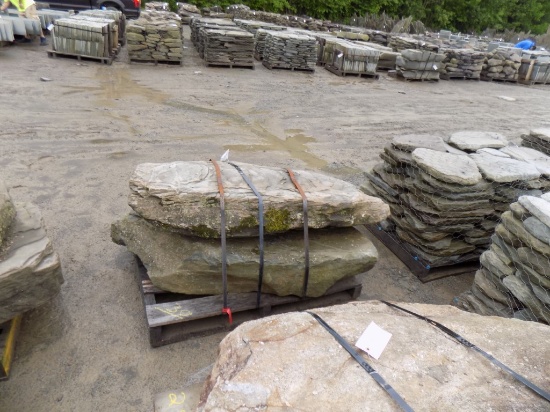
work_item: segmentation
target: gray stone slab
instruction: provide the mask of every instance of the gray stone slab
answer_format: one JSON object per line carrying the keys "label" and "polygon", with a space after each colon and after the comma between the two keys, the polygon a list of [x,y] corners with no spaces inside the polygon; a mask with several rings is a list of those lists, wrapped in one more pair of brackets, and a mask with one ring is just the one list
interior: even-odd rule
{"label": "gray stone slab", "polygon": [[546,323],[550,323],[550,309],[546,308],[544,304],[540,301],[526,284],[516,276],[512,275],[503,279],[503,283],[510,291],[514,296],[529,308],[538,319]]}
{"label": "gray stone slab", "polygon": [[502,183],[507,183],[517,181],[524,181],[539,178],[541,174],[536,167],[527,163],[513,159],[505,158],[484,154],[472,154],[470,156],[474,161],[485,178],[491,181]]}
{"label": "gray stone slab", "polygon": [[463,185],[474,185],[483,179],[475,163],[467,156],[440,152],[428,149],[421,148],[413,151],[412,156],[414,163],[426,172],[443,181]]}
{"label": "gray stone slab", "polygon": [[481,154],[486,154],[501,157],[506,158],[510,158],[510,156],[500,150],[495,149],[491,148],[483,148],[476,150],[476,153]]}
{"label": "gray stone slab", "polygon": [[394,137],[392,141],[392,145],[398,149],[404,151],[411,152],[418,148],[426,148],[438,151],[446,152],[447,151],[443,141],[442,137],[433,135],[421,134],[419,135],[412,134],[408,135],[403,135]]}
{"label": "gray stone slab", "polygon": [[550,228],[550,202],[538,197],[528,196],[522,196],[518,198],[518,203],[528,210],[530,214],[531,214],[537,218],[545,225]]}
{"label": "gray stone slab", "polygon": [[451,134],[448,143],[463,150],[471,151],[475,151],[482,148],[501,148],[507,145],[508,142],[504,136],[500,134],[492,132],[474,131],[462,131]]}
{"label": "gray stone slab", "polygon": [[541,222],[538,218],[534,217],[530,217],[523,221],[523,223],[528,232],[540,240],[545,243],[550,244],[550,228]]}
{"label": "gray stone slab", "polygon": [[530,131],[530,135],[536,138],[550,143],[550,128],[538,128]]}

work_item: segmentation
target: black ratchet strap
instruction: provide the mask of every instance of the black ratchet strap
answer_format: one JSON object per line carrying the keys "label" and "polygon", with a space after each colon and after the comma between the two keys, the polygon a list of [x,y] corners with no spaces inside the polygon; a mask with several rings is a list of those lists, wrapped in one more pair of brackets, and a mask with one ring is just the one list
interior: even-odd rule
{"label": "black ratchet strap", "polygon": [[221,238],[222,260],[222,270],[223,292],[223,306],[222,313],[228,314],[230,325],[232,322],[232,314],[231,310],[228,306],[228,301],[227,296],[228,292],[227,285],[227,258],[226,235],[226,224],[225,201],[224,187],[223,186],[221,172],[220,168],[216,161],[211,159],[215,169],[220,199],[221,228]]}
{"label": "black ratchet strap", "polygon": [[359,364],[391,397],[404,411],[414,411],[389,384],[353,349],[349,343],[330,326],[317,314],[307,311],[307,313],[314,317],[336,340]]}
{"label": "black ratchet strap", "polygon": [[300,194],[302,198],[303,206],[303,216],[304,238],[305,269],[304,276],[304,281],[303,286],[302,297],[307,297],[307,292],[309,277],[309,243],[308,220],[308,202],[305,193],[300,185],[297,181],[293,172],[291,169],[287,169],[290,179]]}
{"label": "black ratchet strap", "polygon": [[496,365],[539,395],[548,401],[550,401],[550,393],[540,388],[502,363],[489,354],[445,326],[435,321],[386,301],[382,300],[382,302],[389,306],[400,310],[414,316],[427,322],[441,330],[456,340],[461,344],[476,351]]}
{"label": "black ratchet strap", "polygon": [[263,199],[261,195],[257,190],[251,181],[248,177],[239,166],[233,163],[229,162],[239,173],[243,179],[254,193],[258,200],[258,209],[259,231],[259,275],[257,297],[257,308],[261,307],[260,306],[261,300],[261,292],[263,280],[264,258],[264,227],[263,204]]}

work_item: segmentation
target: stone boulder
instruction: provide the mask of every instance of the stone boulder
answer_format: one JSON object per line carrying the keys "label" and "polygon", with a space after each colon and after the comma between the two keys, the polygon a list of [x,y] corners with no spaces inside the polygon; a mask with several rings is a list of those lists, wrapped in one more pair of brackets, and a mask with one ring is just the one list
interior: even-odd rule
{"label": "stone boulder", "polygon": [[15,210],[9,194],[7,188],[0,179],[0,246],[1,246],[6,236],[8,229],[12,223],[15,217]]}
{"label": "stone boulder", "polygon": [[[221,270],[222,266],[220,241],[216,239],[204,239],[185,236],[136,216],[130,215],[112,225],[112,238],[114,242],[125,246],[143,261],[153,285],[168,291],[189,294],[222,294]],[[377,259],[377,250],[366,237],[353,228],[310,230],[310,268],[308,288],[308,296],[322,296],[336,281],[368,271],[373,267]],[[276,294],[280,296],[301,295],[304,275],[304,251],[303,232],[293,231],[280,235],[269,236],[265,238],[263,292]],[[231,238],[227,243],[228,292],[249,292],[257,290],[259,263],[258,238]]]}
{"label": "stone boulder", "polygon": [[[399,407],[312,316],[302,312],[269,317],[245,323],[232,332],[221,342],[217,361],[201,395],[200,411],[237,411],[242,412],[278,410],[321,411],[399,411]],[[474,350],[468,349],[426,322],[379,302],[355,302],[353,303],[314,310],[353,346],[366,327],[373,322],[393,335],[378,361],[357,349],[362,356],[404,399],[413,409],[418,411],[473,410],[515,410],[548,411],[548,402],[495,366]],[[453,307],[419,304],[398,304],[403,307],[442,323],[542,388],[550,388],[550,328],[545,325],[511,319],[481,316],[461,311]]]}
{"label": "stone boulder", "polygon": [[[140,216],[179,229],[181,233],[207,238],[220,237],[220,213],[219,194],[214,166],[211,162],[196,161],[159,164],[147,163],[138,165],[130,181],[131,194],[128,203]],[[351,184],[332,177],[309,171],[295,171],[295,176],[308,198],[309,228],[342,227],[379,222],[389,216],[389,208],[382,200],[367,195]],[[280,233],[303,227],[303,213],[302,198],[291,181],[286,169],[238,163],[263,197],[264,207],[264,225],[266,233]],[[225,202],[228,237],[258,236],[258,200],[236,169],[228,163],[219,162],[225,193]]]}
{"label": "stone boulder", "polygon": [[15,203],[15,209],[17,214],[4,245],[0,250],[0,323],[7,321],[19,314],[35,308],[45,303],[58,293],[63,282],[59,257],[53,250],[51,242],[47,236],[39,209],[35,205]]}

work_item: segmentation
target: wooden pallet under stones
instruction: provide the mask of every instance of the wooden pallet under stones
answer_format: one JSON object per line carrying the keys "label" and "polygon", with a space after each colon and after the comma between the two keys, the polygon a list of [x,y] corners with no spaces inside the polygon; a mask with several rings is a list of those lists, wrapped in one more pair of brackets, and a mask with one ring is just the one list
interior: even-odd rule
{"label": "wooden pallet under stones", "polygon": [[8,379],[15,348],[15,344],[20,327],[22,315],[19,315],[14,318],[0,325],[0,380],[4,380]]}
{"label": "wooden pallet under stones", "polygon": [[113,61],[113,57],[104,57],[88,56],[68,53],[64,53],[52,50],[48,50],[48,57],[52,58],[63,57],[71,58],[75,58],[80,61],[81,60],[90,60],[97,61],[103,64],[111,65]]}
{"label": "wooden pallet under stones", "polygon": [[404,81],[411,82],[433,82],[437,83],[440,79],[413,79],[404,77],[399,71],[395,70],[389,70],[388,72],[388,76],[390,77],[397,78]]}
{"label": "wooden pallet under stones", "polygon": [[208,62],[206,63],[207,67],[215,67],[236,68],[243,68],[255,70],[255,65],[253,64],[247,65],[249,64],[242,64],[222,63],[218,63],[220,62],[214,63]]}
{"label": "wooden pallet under stones", "polygon": [[343,71],[329,64],[326,64],[325,67],[327,70],[339,76],[351,76],[369,78],[375,79],[379,79],[379,74],[375,73],[357,72]]}
{"label": "wooden pallet under stones", "polygon": [[424,263],[410,253],[399,241],[396,234],[391,232],[387,232],[377,225],[366,225],[365,227],[395,255],[415,275],[424,283],[443,278],[468,273],[472,273],[479,269],[480,265],[479,260],[444,266],[438,267],[430,267],[429,263]]}
{"label": "wooden pallet under stones", "polygon": [[262,61],[263,66],[269,69],[270,70],[276,69],[277,70],[284,70],[295,71],[312,73],[316,70],[314,68],[312,69],[301,68],[289,67],[278,66],[276,65],[271,65],[264,60],[265,61]]}
{"label": "wooden pallet under stones", "polygon": [[493,78],[482,75],[481,74],[480,80],[490,82],[495,81],[493,82],[512,83],[516,83],[519,81],[510,79]]}
{"label": "wooden pallet under stones", "polygon": [[130,63],[143,64],[150,63],[148,64],[153,64],[156,66],[160,64],[165,65],[183,66],[183,59],[179,60],[163,60],[135,59],[130,59]]}
{"label": "wooden pallet under stones", "polygon": [[138,279],[145,309],[151,347],[157,347],[181,341],[198,336],[203,336],[231,330],[243,322],[274,314],[297,310],[301,310],[347,302],[355,299],[360,295],[362,288],[360,275],[340,281],[331,287],[324,296],[314,298],[302,298],[295,296],[278,296],[270,294],[262,294],[260,308],[256,307],[257,293],[228,293],[228,302],[233,314],[233,323],[229,325],[228,316],[222,313],[223,295],[198,296],[170,293],[157,288],[152,284],[141,261],[136,256],[138,269]]}

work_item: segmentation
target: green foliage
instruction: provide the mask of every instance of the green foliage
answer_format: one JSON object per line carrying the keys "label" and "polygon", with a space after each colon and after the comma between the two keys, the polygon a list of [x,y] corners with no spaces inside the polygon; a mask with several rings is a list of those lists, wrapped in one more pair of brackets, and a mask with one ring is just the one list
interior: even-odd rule
{"label": "green foliage", "polygon": [[173,12],[177,13],[178,9],[177,2],[177,0],[167,0],[169,8],[170,11]]}

